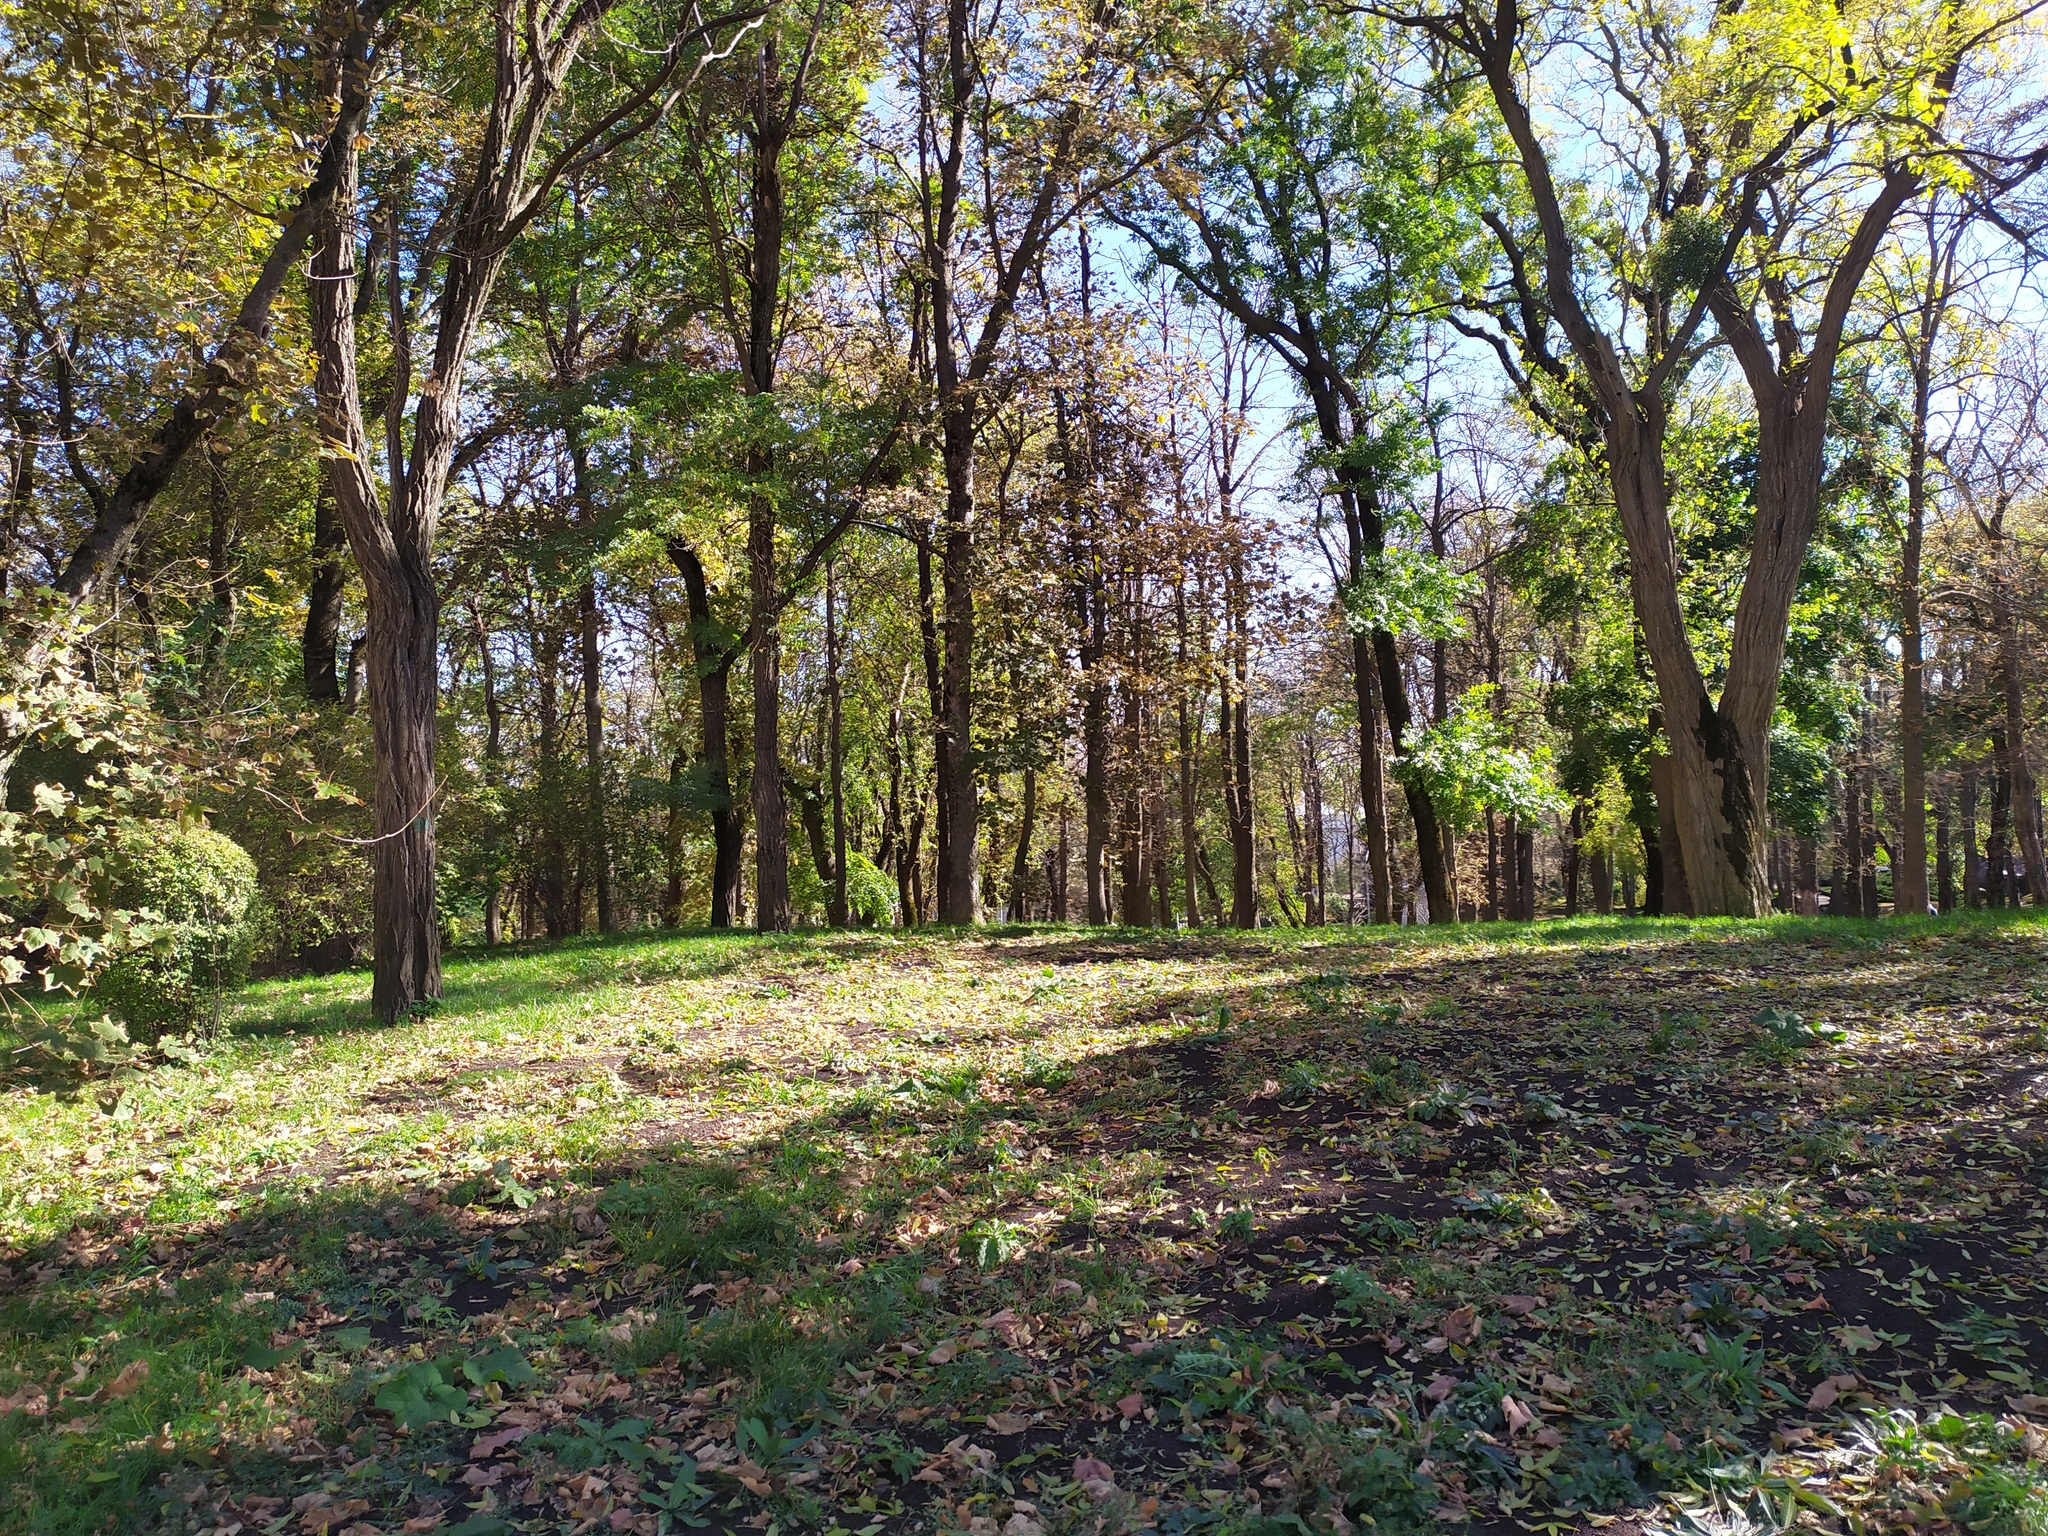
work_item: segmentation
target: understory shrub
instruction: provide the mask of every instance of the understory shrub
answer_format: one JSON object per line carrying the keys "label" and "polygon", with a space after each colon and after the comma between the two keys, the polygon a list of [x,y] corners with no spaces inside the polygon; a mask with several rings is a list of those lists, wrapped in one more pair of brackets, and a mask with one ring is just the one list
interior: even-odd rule
{"label": "understory shrub", "polygon": [[132,1039],[153,1041],[166,1034],[188,1032],[210,1023],[220,993],[246,978],[255,929],[256,868],[250,856],[232,839],[205,828],[155,822],[122,841],[120,899],[124,906],[148,910],[160,921],[155,945],[124,955],[107,968],[92,988],[93,1000],[125,1024]]}

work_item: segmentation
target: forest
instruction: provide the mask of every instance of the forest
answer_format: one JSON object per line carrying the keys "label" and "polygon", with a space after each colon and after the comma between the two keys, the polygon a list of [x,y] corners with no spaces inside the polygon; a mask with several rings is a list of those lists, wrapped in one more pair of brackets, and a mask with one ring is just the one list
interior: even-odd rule
{"label": "forest", "polygon": [[1669,1536],[2048,1532],[2048,1337],[2038,1329],[2045,848],[2037,715],[2048,701],[2048,17],[2023,0],[754,0],[0,0],[0,1484],[0,1531],[740,1531],[1408,1536],[1443,1523]]}
{"label": "forest", "polygon": [[[2032,12],[1783,14],[1454,9],[790,5],[716,15],[598,4],[443,17],[381,7],[11,10],[6,45],[4,464],[9,892],[14,981],[76,990],[196,907],[99,854],[152,836],[159,866],[216,869],[217,926],[261,973],[372,961],[381,1018],[432,1003],[443,946],[640,928],[1065,921],[1175,927],[1486,921],[1572,913],[1865,915],[2018,904],[2048,887],[2027,726],[2041,687],[2042,368],[2035,258],[2043,155]],[[166,851],[171,824],[227,843]]]}

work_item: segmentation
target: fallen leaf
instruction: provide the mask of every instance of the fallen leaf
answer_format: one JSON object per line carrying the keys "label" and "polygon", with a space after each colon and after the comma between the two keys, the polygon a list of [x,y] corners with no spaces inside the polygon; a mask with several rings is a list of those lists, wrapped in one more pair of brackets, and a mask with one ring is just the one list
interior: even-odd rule
{"label": "fallen leaf", "polygon": [[105,1387],[105,1395],[111,1399],[121,1399],[133,1394],[148,1378],[150,1371],[149,1361],[138,1359],[125,1366]]}
{"label": "fallen leaf", "polygon": [[1517,1317],[1527,1316],[1535,1311],[1541,1304],[1541,1297],[1533,1295],[1517,1294],[1501,1298],[1502,1309],[1510,1316]]}
{"label": "fallen leaf", "polygon": [[958,1344],[950,1340],[941,1343],[929,1351],[926,1358],[930,1364],[943,1365],[949,1363],[958,1355]]}
{"label": "fallen leaf", "polygon": [[1440,1403],[1447,1399],[1457,1384],[1456,1378],[1447,1374],[1439,1374],[1430,1381],[1424,1390],[1424,1395],[1432,1401]]}
{"label": "fallen leaf", "polygon": [[44,1417],[49,1409],[46,1389],[30,1383],[5,1398],[0,1398],[0,1415],[20,1411],[32,1417]]}
{"label": "fallen leaf", "polygon": [[1094,1498],[1099,1501],[1116,1491],[1113,1469],[1106,1463],[1091,1456],[1080,1456],[1073,1462],[1072,1479]]}
{"label": "fallen leaf", "polygon": [[1439,1325],[1442,1336],[1451,1344],[1462,1344],[1471,1342],[1480,1333],[1476,1309],[1469,1305],[1454,1310],[1446,1315]]}
{"label": "fallen leaf", "polygon": [[506,1447],[518,1443],[531,1433],[530,1427],[516,1426],[487,1435],[479,1436],[472,1445],[469,1455],[473,1459],[484,1459],[495,1455]]}
{"label": "fallen leaf", "polygon": [[1115,1406],[1121,1416],[1126,1419],[1134,1419],[1141,1416],[1145,1407],[1145,1401],[1142,1393],[1134,1392],[1116,1401]]}
{"label": "fallen leaf", "polygon": [[1500,1404],[1501,1410],[1507,1422],[1511,1434],[1518,1434],[1538,1420],[1536,1414],[1518,1401],[1513,1396],[1504,1394]]}
{"label": "fallen leaf", "polygon": [[1808,1398],[1806,1405],[1809,1410],[1822,1410],[1833,1404],[1843,1391],[1856,1387],[1859,1378],[1852,1374],[1842,1374],[1828,1377],[1819,1384]]}
{"label": "fallen leaf", "polygon": [[1000,1412],[987,1415],[984,1422],[991,1431],[1000,1435],[1012,1435],[1022,1433],[1030,1427],[1031,1421],[1029,1415],[1007,1412]]}

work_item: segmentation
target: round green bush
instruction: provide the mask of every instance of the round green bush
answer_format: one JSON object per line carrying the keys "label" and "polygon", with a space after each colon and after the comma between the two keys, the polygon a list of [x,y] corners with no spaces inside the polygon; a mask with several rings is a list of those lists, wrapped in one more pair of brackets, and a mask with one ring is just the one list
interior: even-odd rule
{"label": "round green bush", "polygon": [[165,1034],[188,1032],[209,1021],[216,993],[239,984],[246,977],[256,926],[257,871],[249,854],[230,838],[205,828],[162,823],[118,849],[117,905],[151,911],[161,923],[155,945],[122,956],[107,968],[93,988],[95,999],[128,1027],[132,1039],[153,1041]]}

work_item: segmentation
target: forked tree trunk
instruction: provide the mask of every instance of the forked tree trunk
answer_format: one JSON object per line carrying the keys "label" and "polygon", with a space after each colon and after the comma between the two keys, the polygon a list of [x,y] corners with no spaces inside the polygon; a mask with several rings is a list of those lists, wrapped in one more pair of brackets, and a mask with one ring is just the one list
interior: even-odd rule
{"label": "forked tree trunk", "polygon": [[[1677,337],[1639,382],[1623,364],[1621,350],[1582,305],[1577,294],[1579,247],[1564,211],[1545,146],[1524,97],[1523,16],[1514,0],[1458,28],[1424,23],[1478,65],[1518,154],[1542,236],[1545,299],[1568,339],[1600,421],[1610,483],[1628,551],[1634,607],[1653,666],[1669,750],[1660,802],[1668,811],[1682,870],[1665,870],[1664,908],[1712,915],[1759,916],[1770,912],[1765,853],[1769,724],[1774,713],[1789,616],[1818,513],[1827,410],[1843,334],[1858,288],[1896,213],[1921,183],[1914,161],[1889,166],[1826,281],[1820,312],[1809,335],[1780,314],[1774,332],[1782,358],[1726,275],[1727,245],[1704,290],[1720,332],[1748,381],[1758,414],[1755,529],[1730,637],[1726,682],[1718,702],[1709,694],[1686,628],[1668,502],[1667,389],[1688,353],[1692,333]],[[1761,182],[1744,193],[1761,198]]]}

